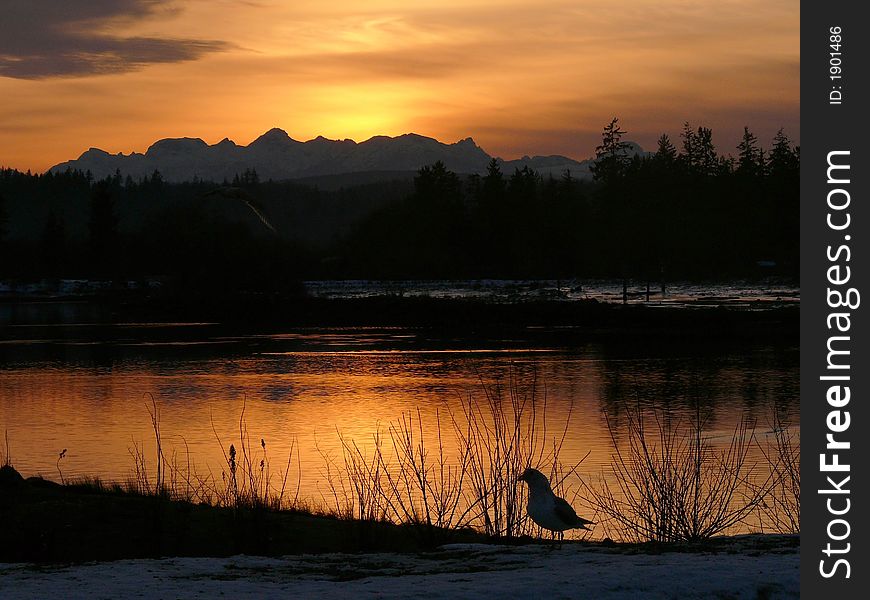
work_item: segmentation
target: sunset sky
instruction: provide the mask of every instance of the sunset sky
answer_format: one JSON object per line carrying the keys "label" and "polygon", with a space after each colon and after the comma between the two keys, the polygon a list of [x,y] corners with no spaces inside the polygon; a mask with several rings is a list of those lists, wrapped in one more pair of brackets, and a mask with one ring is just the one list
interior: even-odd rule
{"label": "sunset sky", "polygon": [[593,154],[603,126],[616,115],[630,138],[651,149],[663,131],[677,139],[684,121],[712,127],[719,152],[732,153],[746,124],[767,144],[781,126],[793,140],[799,141],[799,0],[585,0],[524,2],[476,0],[353,0],[186,0],[7,0],[0,23],[0,166],[42,171],[93,146],[112,152],[145,151],[157,138],[191,136],[214,144],[226,136],[244,145],[274,126],[303,141],[320,135],[362,141],[374,135],[414,132],[451,142],[470,136],[490,154],[512,159],[525,154],[561,154],[581,159]]}

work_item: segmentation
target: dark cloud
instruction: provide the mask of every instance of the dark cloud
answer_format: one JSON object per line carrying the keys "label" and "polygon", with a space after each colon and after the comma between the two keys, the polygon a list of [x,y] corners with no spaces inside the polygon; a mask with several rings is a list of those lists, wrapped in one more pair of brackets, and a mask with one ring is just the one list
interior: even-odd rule
{"label": "dark cloud", "polygon": [[147,37],[125,37],[113,33],[113,29],[145,19],[154,20],[178,12],[175,3],[164,0],[83,0],[76,2],[65,0],[9,0],[4,6],[0,26],[0,76],[24,79],[38,79],[120,73],[138,69],[150,64],[189,61],[208,53],[229,49],[230,45],[221,41]]}

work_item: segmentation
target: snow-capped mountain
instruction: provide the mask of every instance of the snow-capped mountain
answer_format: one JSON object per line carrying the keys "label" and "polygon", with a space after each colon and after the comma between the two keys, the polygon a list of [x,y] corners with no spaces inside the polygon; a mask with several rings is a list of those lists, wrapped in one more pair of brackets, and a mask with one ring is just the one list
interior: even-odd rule
{"label": "snow-capped mountain", "polygon": [[[61,163],[51,168],[52,172],[62,172],[68,169],[89,171],[98,179],[113,175],[117,171],[137,179],[159,171],[164,180],[173,182],[188,181],[194,178],[219,182],[251,169],[255,169],[261,179],[283,180],[353,173],[414,171],[441,159],[450,170],[460,173],[484,173],[492,157],[476,144],[470,137],[452,144],[445,144],[435,139],[411,133],[395,137],[376,136],[359,143],[352,140],[331,140],[321,137],[304,142],[294,140],[283,130],[274,127],[246,146],[241,146],[226,138],[212,146],[198,138],[170,138],[157,141],[144,153],[110,154],[98,148],[90,148],[77,159]],[[544,175],[559,176],[567,170],[577,179],[590,177],[590,160],[580,161],[557,155],[528,157],[506,161],[499,159],[503,173],[510,175],[515,168],[529,167]]]}

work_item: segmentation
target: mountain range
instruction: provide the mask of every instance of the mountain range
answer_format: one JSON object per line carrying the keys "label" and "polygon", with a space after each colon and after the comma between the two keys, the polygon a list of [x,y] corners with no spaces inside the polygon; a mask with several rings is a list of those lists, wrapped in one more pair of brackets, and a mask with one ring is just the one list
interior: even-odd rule
{"label": "mountain range", "polygon": [[[195,178],[218,182],[231,179],[249,169],[255,169],[261,180],[289,180],[364,173],[387,173],[414,172],[441,159],[451,171],[464,174],[483,173],[492,158],[470,137],[449,145],[432,138],[411,133],[394,137],[376,136],[359,143],[352,140],[330,140],[321,136],[305,142],[296,141],[281,129],[272,128],[245,147],[226,138],[211,146],[199,138],[171,138],[159,140],[150,146],[145,153],[111,154],[97,148],[90,148],[77,159],[64,162],[49,168],[53,172],[62,172],[68,169],[90,171],[97,180],[113,175],[118,171],[135,179],[149,176],[157,169],[165,181],[176,182],[189,181]],[[591,160],[578,161],[558,155],[528,157],[515,160],[498,159],[502,172],[509,175],[517,168],[529,167],[544,175],[560,176],[568,169],[576,179],[590,178]],[[639,145],[630,142],[629,153],[644,153]]]}

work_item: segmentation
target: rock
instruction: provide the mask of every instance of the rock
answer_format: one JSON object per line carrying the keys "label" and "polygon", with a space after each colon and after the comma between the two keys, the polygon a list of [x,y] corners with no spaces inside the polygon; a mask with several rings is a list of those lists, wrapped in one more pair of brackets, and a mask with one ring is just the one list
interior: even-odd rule
{"label": "rock", "polygon": [[9,464],[7,464],[0,467],[0,488],[13,486],[22,484],[24,480],[22,476]]}
{"label": "rock", "polygon": [[34,487],[43,488],[49,488],[53,489],[60,488],[63,486],[61,484],[44,478],[40,476],[35,477],[29,477],[24,481],[29,485]]}

